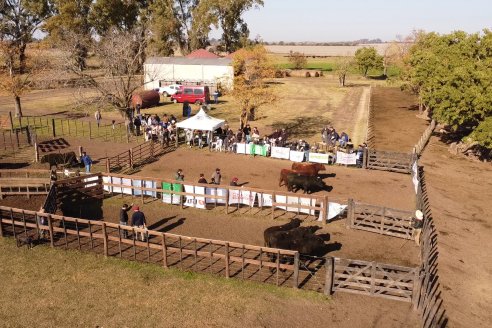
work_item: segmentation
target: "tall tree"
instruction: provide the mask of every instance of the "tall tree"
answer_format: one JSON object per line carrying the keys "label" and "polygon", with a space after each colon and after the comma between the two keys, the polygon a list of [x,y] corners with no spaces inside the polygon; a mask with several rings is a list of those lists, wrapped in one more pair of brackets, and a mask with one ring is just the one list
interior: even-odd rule
{"label": "tall tree", "polygon": [[32,39],[34,33],[40,26],[45,19],[51,15],[51,9],[48,0],[2,0],[0,3],[0,40],[5,40],[9,41],[9,46],[15,49],[15,53],[18,58],[18,71],[14,73],[24,74],[26,67],[26,49],[27,45]]}
{"label": "tall tree", "polygon": [[373,47],[364,47],[357,50],[355,54],[355,60],[362,74],[366,77],[369,69],[374,68],[382,68],[383,59],[382,56],[378,55],[376,49]]}
{"label": "tall tree", "polygon": [[147,4],[140,1],[116,0],[97,0],[93,2],[91,12],[89,16],[89,21],[94,28],[96,33],[102,35],[109,31],[110,29],[115,27],[124,30],[131,30],[141,18],[139,15],[141,7],[145,7]]}
{"label": "tall tree", "polygon": [[347,57],[342,57],[337,64],[336,68],[335,70],[339,81],[339,85],[340,87],[344,87],[346,83],[346,78],[351,66],[352,66],[353,61],[351,57],[345,56]]}
{"label": "tall tree", "polygon": [[249,36],[249,30],[246,22],[243,20],[242,15],[248,10],[252,8],[258,8],[264,5],[264,0],[237,0],[233,1],[227,0],[201,0],[207,3],[207,6],[211,9],[214,16],[218,18],[219,24],[223,31],[222,40],[225,51],[230,53],[242,47]]}
{"label": "tall tree", "polygon": [[91,25],[89,21],[89,17],[91,9],[92,0],[51,0],[54,6],[54,15],[48,19],[42,28],[49,33],[50,40],[55,44],[62,42],[71,44],[70,50],[68,49],[76,62],[79,70],[83,70],[87,67],[86,62],[88,54],[88,50],[91,42]]}
{"label": "tall tree", "polygon": [[266,50],[262,45],[257,45],[249,49],[242,49],[236,52],[233,59],[233,64],[235,76],[234,83],[234,89],[232,93],[233,97],[239,104],[241,111],[245,110],[248,115],[246,120],[255,120],[259,108],[266,104],[272,103],[276,99],[274,90],[272,92],[272,86],[267,83],[268,79],[274,76],[274,68],[268,59]]}
{"label": "tall tree", "polygon": [[307,58],[304,53],[290,51],[289,57],[288,59],[293,65],[295,70],[296,69],[300,69],[304,68],[307,64]]}

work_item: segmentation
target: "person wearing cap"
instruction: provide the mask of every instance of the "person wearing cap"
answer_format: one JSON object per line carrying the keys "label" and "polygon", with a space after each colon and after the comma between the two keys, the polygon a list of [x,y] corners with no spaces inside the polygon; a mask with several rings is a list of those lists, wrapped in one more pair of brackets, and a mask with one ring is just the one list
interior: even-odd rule
{"label": "person wearing cap", "polygon": [[203,173],[201,173],[199,178],[198,183],[208,184],[206,183],[208,183],[206,179],[207,178],[205,178]]}
{"label": "person wearing cap", "polygon": [[221,175],[220,168],[216,168],[215,172],[212,174],[211,178],[214,182],[215,184],[219,185],[221,181]]}
{"label": "person wearing cap", "polygon": [[[129,218],[127,213],[133,206],[133,202],[129,207],[127,204],[123,204],[122,208],[120,209],[119,222],[120,225],[127,226]],[[128,238],[128,234],[127,230],[121,230],[121,237],[124,238]]]}
{"label": "person wearing cap", "polygon": [[412,236],[414,237],[416,245],[420,247],[420,237],[423,225],[423,222],[424,216],[421,210],[416,210],[415,215],[412,219],[411,224],[411,225],[413,229]]}
{"label": "person wearing cap", "polygon": [[[145,229],[146,227],[146,219],[144,213],[140,211],[139,206],[134,206],[134,212],[131,219],[131,225],[134,227],[141,229]],[[142,241],[145,241],[145,233],[141,232],[140,231]],[[135,237],[135,239],[138,239],[139,232],[136,232]]]}
{"label": "person wearing cap", "polygon": [[175,175],[175,180],[179,181],[183,181],[184,179],[184,175],[182,174],[182,170],[180,169],[178,169]]}
{"label": "person wearing cap", "polygon": [[231,186],[238,186],[238,179],[239,178],[235,177],[231,180],[230,185]]}

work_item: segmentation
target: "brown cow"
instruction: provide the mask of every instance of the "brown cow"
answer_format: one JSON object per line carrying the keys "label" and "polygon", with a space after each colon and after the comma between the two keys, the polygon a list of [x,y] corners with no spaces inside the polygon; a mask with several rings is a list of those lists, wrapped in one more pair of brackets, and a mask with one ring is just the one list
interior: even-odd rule
{"label": "brown cow", "polygon": [[319,171],[326,170],[326,168],[324,164],[316,163],[293,163],[292,166],[292,170],[296,171],[299,175],[300,174],[311,176],[317,176],[319,172]]}
{"label": "brown cow", "polygon": [[280,173],[279,186],[279,187],[282,186],[282,182],[285,184],[283,185],[287,185],[288,182],[287,177],[290,174],[297,174],[305,176],[316,176],[314,175],[313,175],[308,172],[309,173],[304,172],[300,172],[288,169],[282,169]]}

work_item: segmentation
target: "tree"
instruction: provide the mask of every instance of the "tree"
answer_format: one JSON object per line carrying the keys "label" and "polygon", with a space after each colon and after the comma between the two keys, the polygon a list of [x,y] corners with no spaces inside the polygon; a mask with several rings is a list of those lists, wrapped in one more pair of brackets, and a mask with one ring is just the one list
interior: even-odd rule
{"label": "tree", "polygon": [[95,32],[101,35],[107,33],[110,29],[115,28],[127,31],[132,29],[142,18],[139,14],[140,5],[139,1],[111,0],[97,0],[94,2],[90,0],[89,3],[93,2],[89,17],[89,21]]}
{"label": "tree", "polygon": [[295,70],[296,69],[300,69],[304,68],[307,64],[307,59],[305,55],[303,53],[290,51],[289,57],[288,59],[293,65]]}
{"label": "tree", "polygon": [[89,21],[89,17],[91,10],[92,0],[52,0],[54,7],[54,15],[47,19],[46,23],[43,27],[43,30],[49,33],[49,38],[53,44],[66,43],[72,44],[69,50],[71,55],[77,64],[79,70],[86,70],[86,62],[91,41],[91,25]]}
{"label": "tree", "polygon": [[20,57],[18,52],[19,50],[17,46],[13,45],[13,41],[0,40],[0,89],[13,97],[15,108],[15,117],[23,117],[21,102],[21,96],[30,89],[33,77],[40,74],[43,69],[47,67],[47,63],[40,54],[35,53],[31,56],[24,56],[24,73],[20,75]]}
{"label": "tree", "polygon": [[[430,110],[429,114],[440,123],[448,125],[456,132],[476,137],[483,145],[487,145],[487,133],[490,133],[490,119],[492,112],[492,31],[486,30],[482,33],[469,34],[459,31],[444,35],[440,35],[436,33],[422,33],[417,39],[415,44],[410,50],[406,63],[405,81],[417,91],[422,104]],[[476,129],[477,133],[470,133]]]}
{"label": "tree", "polygon": [[243,13],[254,7],[257,8],[264,5],[264,0],[237,0],[233,1],[227,0],[202,0],[203,4],[210,8],[213,16],[218,18],[219,24],[223,31],[222,40],[225,51],[231,53],[242,47],[249,36],[249,30],[247,24],[242,17]]}
{"label": "tree", "polygon": [[368,70],[373,68],[377,69],[382,68],[382,64],[383,60],[382,56],[378,55],[376,49],[373,47],[364,47],[357,50],[355,54],[355,61],[364,77],[367,77]]}
{"label": "tree", "polygon": [[[68,56],[64,59],[62,69],[78,76],[79,88],[78,100],[86,105],[93,104],[100,105],[108,105],[117,110],[128,119],[127,110],[130,106],[132,94],[143,85],[142,76],[137,74],[141,69],[140,57],[146,46],[146,39],[141,37],[141,31],[137,28],[127,31],[123,31],[115,27],[102,36],[100,41],[94,44],[92,50],[97,57],[101,59],[100,69],[105,74],[101,77],[96,77],[84,71],[80,71],[76,62],[72,57]],[[87,89],[88,85],[92,89]],[[94,96],[94,89],[96,93]]]}
{"label": "tree", "polygon": [[47,0],[3,0],[0,4],[0,41],[8,40],[10,48],[15,48],[15,55],[18,56],[18,72],[14,73],[24,74],[26,67],[26,49],[27,45],[32,39],[33,34],[40,26],[45,19],[51,15],[51,8]]}
{"label": "tree", "polygon": [[336,73],[339,81],[339,85],[340,87],[344,87],[346,82],[346,77],[351,67],[353,62],[352,58],[347,56],[348,57],[345,57],[341,58],[337,65],[336,69]]}
{"label": "tree", "polygon": [[232,94],[235,100],[239,103],[239,107],[241,111],[245,110],[248,114],[247,119],[252,121],[256,119],[257,112],[260,107],[266,104],[272,103],[276,98],[271,86],[267,82],[268,79],[274,76],[274,68],[267,58],[267,52],[265,48],[259,44],[249,49],[242,49],[236,52],[233,59],[233,65],[235,74],[234,87]]}

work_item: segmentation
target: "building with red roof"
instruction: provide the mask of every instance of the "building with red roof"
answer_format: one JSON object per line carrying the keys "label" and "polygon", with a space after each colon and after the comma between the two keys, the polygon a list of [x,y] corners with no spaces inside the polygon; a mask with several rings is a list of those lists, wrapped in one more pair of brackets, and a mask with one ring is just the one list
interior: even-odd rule
{"label": "building with red roof", "polygon": [[220,58],[219,56],[211,52],[204,49],[198,49],[185,56],[186,58],[199,59],[207,59],[205,58],[211,59]]}

